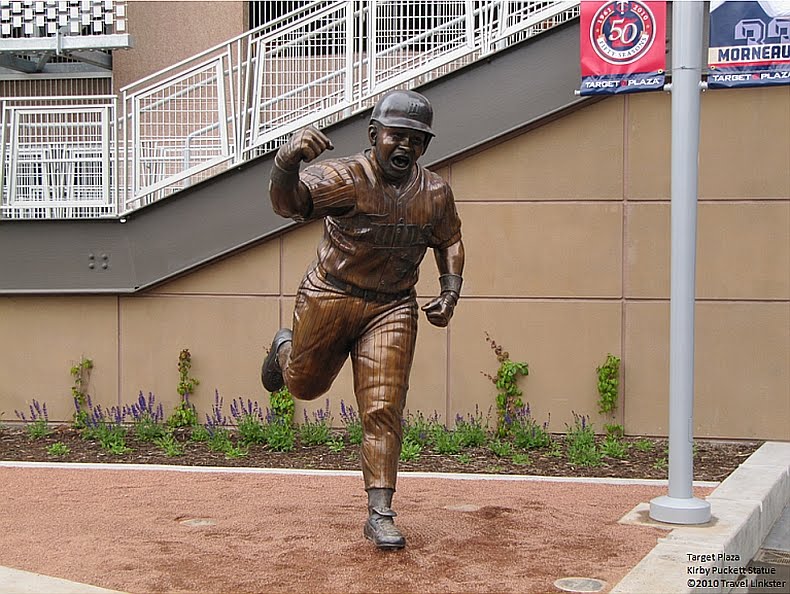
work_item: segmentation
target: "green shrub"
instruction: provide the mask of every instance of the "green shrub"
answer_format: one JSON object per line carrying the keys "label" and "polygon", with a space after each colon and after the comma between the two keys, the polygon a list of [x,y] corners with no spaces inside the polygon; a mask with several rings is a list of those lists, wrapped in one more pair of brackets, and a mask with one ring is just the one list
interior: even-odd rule
{"label": "green shrub", "polygon": [[47,451],[48,455],[57,457],[61,457],[70,454],[70,448],[62,442],[57,442],[47,447]]}
{"label": "green shrub", "polygon": [[499,365],[496,376],[483,373],[496,387],[498,391],[496,399],[497,417],[496,436],[502,438],[509,434],[511,420],[517,410],[524,406],[522,398],[523,392],[519,389],[517,381],[520,376],[527,376],[529,371],[527,362],[515,362],[509,359],[509,354],[486,333],[486,340],[494,351]]}
{"label": "green shrub", "polygon": [[403,417],[403,442],[410,441],[420,445],[421,449],[429,444],[432,436],[439,428],[443,428],[438,420],[439,418],[438,412],[434,412],[432,416],[427,418],[418,410],[415,414],[409,413]]}
{"label": "green shrub", "polygon": [[75,412],[73,418],[73,424],[76,430],[80,430],[85,427],[89,416],[88,410],[92,408],[87,390],[93,365],[93,361],[82,356],[77,364],[71,367],[70,372],[74,380],[71,390],[75,408]]}
{"label": "green shrub", "polygon": [[512,462],[517,465],[522,465],[526,466],[532,464],[528,454],[524,453],[514,453],[511,458]]}
{"label": "green shrub", "polygon": [[596,466],[600,465],[602,456],[596,445],[594,429],[589,422],[589,418],[585,416],[581,416],[573,412],[574,420],[574,426],[567,426],[566,437],[566,452],[568,459],[571,464],[585,467]]}
{"label": "green shrub", "polygon": [[464,417],[459,414],[456,417],[455,432],[458,436],[462,448],[484,446],[488,439],[488,418],[484,419],[476,405],[474,415],[470,414]]}
{"label": "green shrub", "polygon": [[224,453],[229,449],[233,447],[233,443],[231,439],[230,433],[225,427],[215,427],[210,433],[210,435],[207,441],[207,447],[212,451]]}
{"label": "green shrub", "polygon": [[231,459],[236,458],[246,457],[249,452],[248,448],[240,444],[236,445],[230,444],[232,445],[228,446],[224,452],[227,458]]}
{"label": "green shrub", "polygon": [[270,394],[271,415],[282,420],[290,425],[293,424],[295,407],[294,399],[286,386],[284,386],[279,390]]}
{"label": "green shrub", "polygon": [[599,394],[599,413],[613,415],[618,403],[619,371],[621,359],[609,353],[604,363],[596,369],[598,380],[597,386]]}
{"label": "green shrub", "polygon": [[498,457],[502,458],[511,456],[513,452],[512,451],[512,445],[510,442],[496,438],[489,442],[488,446],[491,452]]}
{"label": "green shrub", "polygon": [[48,415],[46,403],[40,403],[34,398],[29,406],[30,418],[18,410],[15,411],[16,416],[25,423],[25,429],[30,439],[43,439],[51,434],[51,430],[49,426]]}
{"label": "green shrub", "polygon": [[618,424],[605,424],[604,429],[607,436],[612,437],[618,440],[624,438],[624,429],[622,425]]}
{"label": "green shrub", "polygon": [[436,430],[432,431],[431,442],[433,448],[438,454],[447,455],[456,454],[460,452],[463,446],[461,435],[444,427],[439,426]]}
{"label": "green shrub", "polygon": [[196,442],[206,442],[210,439],[210,434],[208,430],[205,426],[201,425],[193,426],[190,433],[190,440]]}
{"label": "green shrub", "polygon": [[179,353],[178,364],[179,379],[177,391],[181,399],[171,414],[167,421],[168,426],[172,428],[187,427],[195,427],[198,423],[197,413],[194,406],[189,401],[189,396],[193,394],[196,387],[200,382],[195,378],[188,376],[192,365],[191,353],[188,349],[184,349]]}
{"label": "green shrub", "polygon": [[600,450],[603,455],[613,458],[619,459],[623,459],[627,457],[628,449],[622,441],[609,435],[605,437],[605,438],[601,445]]}
{"label": "green shrub", "polygon": [[400,456],[400,460],[406,462],[413,461],[419,458],[422,451],[422,445],[418,442],[408,439],[404,439],[401,450]]}
{"label": "green shrub", "polygon": [[653,450],[654,446],[653,442],[650,439],[641,438],[632,444],[634,448],[641,452],[648,452]]}
{"label": "green shrub", "polygon": [[168,418],[167,425],[172,428],[193,427],[198,424],[197,413],[195,407],[188,401],[188,396],[184,396],[182,400],[178,403]]}
{"label": "green shrub", "polygon": [[133,419],[133,430],[137,438],[145,442],[153,442],[167,434],[167,428],[163,425],[164,415],[162,405],[155,403],[155,397],[151,392],[146,400],[141,391],[136,402],[126,409]]}
{"label": "green shrub", "polygon": [[178,442],[172,434],[166,434],[154,439],[153,443],[162,450],[169,457],[175,457],[183,455],[184,451],[184,447]]}
{"label": "green shrub", "polygon": [[255,444],[262,444],[266,442],[266,432],[264,416],[264,411],[257,401],[247,400],[247,402],[240,398],[238,402],[235,398],[231,405],[231,415],[234,419],[238,434],[240,443],[244,445]]}
{"label": "green shrub", "polygon": [[273,417],[265,426],[266,434],[266,444],[272,451],[283,452],[293,451],[295,444],[296,436],[293,426],[282,419]]}
{"label": "green shrub", "polygon": [[345,443],[342,437],[338,435],[332,435],[330,439],[326,443],[329,449],[333,453],[338,453],[344,450],[345,446]]}
{"label": "green shrub", "polygon": [[350,443],[354,445],[361,445],[363,438],[363,430],[360,416],[351,405],[346,406],[343,400],[341,398],[341,419],[344,425],[346,434]]}
{"label": "green shrub", "polygon": [[305,445],[325,445],[331,438],[331,417],[329,401],[327,398],[326,403],[326,410],[320,408],[313,412],[312,419],[309,418],[306,410],[304,410],[304,421],[299,427],[299,433],[300,441]]}
{"label": "green shrub", "polygon": [[531,417],[530,408],[528,404],[527,405],[515,410],[510,425],[510,433],[513,443],[516,447],[524,450],[550,447],[553,441],[551,436],[548,431],[549,420],[542,425],[538,424],[536,420]]}

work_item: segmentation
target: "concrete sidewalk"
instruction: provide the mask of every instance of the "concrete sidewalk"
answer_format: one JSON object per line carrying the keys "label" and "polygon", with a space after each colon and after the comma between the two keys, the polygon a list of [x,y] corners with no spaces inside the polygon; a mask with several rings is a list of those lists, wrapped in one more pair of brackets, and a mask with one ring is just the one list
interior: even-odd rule
{"label": "concrete sidewalk", "polygon": [[[631,572],[612,589],[612,594],[651,594],[726,593],[743,590],[744,579],[748,582],[754,577],[747,568],[786,506],[790,503],[790,442],[768,442],[762,446],[705,499],[711,503],[711,522],[702,525],[673,527],[665,524],[671,531]],[[641,504],[623,521],[658,526],[662,524],[649,520],[647,504]],[[764,591],[779,594],[790,592],[790,584],[779,579],[768,585]]]}
{"label": "concrete sidewalk", "polygon": [[34,573],[4,567],[0,567],[0,593],[5,594],[124,594],[118,591],[106,589]]}

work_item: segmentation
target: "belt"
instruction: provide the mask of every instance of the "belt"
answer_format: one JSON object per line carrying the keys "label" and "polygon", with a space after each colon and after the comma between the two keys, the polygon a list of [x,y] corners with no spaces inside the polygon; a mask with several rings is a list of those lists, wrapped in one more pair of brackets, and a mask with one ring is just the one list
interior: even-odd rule
{"label": "belt", "polygon": [[322,270],[322,274],[327,282],[334,287],[354,297],[360,298],[369,302],[387,302],[396,301],[411,296],[413,290],[411,289],[394,293],[379,292],[367,289],[363,289],[342,280],[327,272]]}

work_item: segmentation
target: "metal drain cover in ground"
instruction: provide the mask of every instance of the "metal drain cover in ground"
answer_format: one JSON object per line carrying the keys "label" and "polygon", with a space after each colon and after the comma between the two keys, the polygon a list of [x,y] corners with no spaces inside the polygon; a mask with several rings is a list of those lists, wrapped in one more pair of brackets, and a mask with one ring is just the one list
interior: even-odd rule
{"label": "metal drain cover in ground", "polygon": [[605,586],[605,582],[593,578],[577,577],[560,578],[554,582],[554,586],[561,590],[568,592],[581,593],[594,593],[602,591]]}

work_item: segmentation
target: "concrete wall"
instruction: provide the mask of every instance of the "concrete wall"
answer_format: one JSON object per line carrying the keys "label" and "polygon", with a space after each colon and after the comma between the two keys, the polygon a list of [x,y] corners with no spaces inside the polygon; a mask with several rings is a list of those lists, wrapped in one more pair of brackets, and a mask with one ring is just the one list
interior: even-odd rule
{"label": "concrete wall", "polygon": [[[595,413],[597,396],[593,371],[609,351],[623,358],[620,418],[629,433],[666,434],[668,419],[670,112],[670,95],[653,93],[610,99],[450,166],[448,175],[460,204],[469,254],[466,295],[449,336],[453,383],[448,408],[468,409],[490,387],[477,372],[488,355],[481,335],[485,329],[508,348],[513,358],[530,362],[531,376],[523,382],[526,398],[539,418],[551,413],[553,429],[562,430],[572,411]],[[698,250],[695,433],[702,436],[790,439],[790,269],[790,88],[709,92],[703,95]]]}
{"label": "concrete wall", "polygon": [[[485,339],[485,331],[508,350],[513,360],[529,362],[531,374],[520,383],[538,421],[551,417],[550,430],[563,431],[573,412],[589,414],[599,429],[595,369],[610,352],[623,358],[619,419],[630,434],[666,435],[668,398],[670,96],[660,93],[610,98],[443,167],[439,172],[449,180],[456,194],[468,256],[463,299],[449,330],[438,330],[422,318],[408,404],[409,410],[438,411],[443,419],[493,406],[496,389],[480,372],[495,373],[497,362]],[[108,404],[130,403],[140,390],[154,393],[169,411],[177,401],[177,359],[180,349],[189,348],[193,356],[192,374],[201,381],[193,400],[205,412],[213,403],[215,388],[228,404],[238,396],[269,403],[258,381],[260,364],[276,328],[290,323],[295,290],[321,234],[321,223],[312,223],[142,294],[129,297],[0,298],[0,410],[8,421],[33,398],[47,402],[51,418],[68,419],[71,413],[69,368],[83,355],[95,361],[91,391],[96,401]],[[703,95],[698,252],[695,434],[702,437],[790,439],[790,177],[790,87],[768,89],[711,91]],[[329,393],[337,422],[340,400],[354,402],[348,364]],[[423,265],[418,291],[421,303],[438,291],[436,267],[430,254]],[[307,405],[309,411],[324,405],[323,400]]]}
{"label": "concrete wall", "polygon": [[239,0],[207,1],[128,0],[127,7],[129,32],[132,36],[134,47],[128,50],[121,50],[113,52],[113,85],[116,92],[123,87],[144,77],[243,33],[247,28],[246,2]]}

